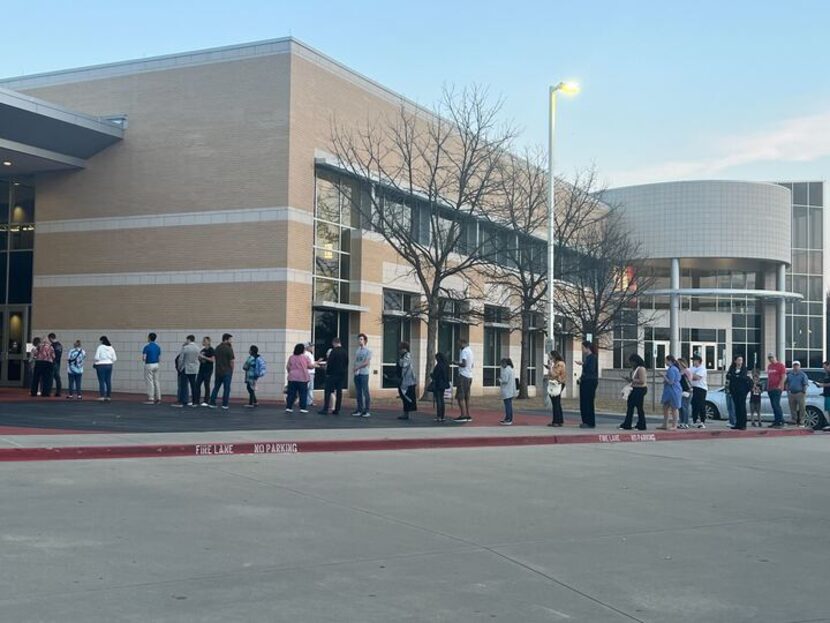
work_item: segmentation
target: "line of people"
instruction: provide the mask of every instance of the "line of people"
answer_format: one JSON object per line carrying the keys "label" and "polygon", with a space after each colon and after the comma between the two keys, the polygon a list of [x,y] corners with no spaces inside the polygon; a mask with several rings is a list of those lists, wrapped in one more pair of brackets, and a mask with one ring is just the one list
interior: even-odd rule
{"label": "line of people", "polygon": [[[31,364],[31,377],[30,392],[33,397],[62,396],[61,365],[63,357],[63,346],[54,333],[50,333],[45,337],[34,337],[29,355]],[[99,385],[99,401],[107,401],[111,400],[112,369],[118,358],[107,336],[101,336],[94,355],[93,366],[96,371]],[[66,399],[83,399],[82,382],[87,355],[80,340],[76,340],[66,356],[66,369],[68,384]],[[55,394],[51,393],[54,384]]]}

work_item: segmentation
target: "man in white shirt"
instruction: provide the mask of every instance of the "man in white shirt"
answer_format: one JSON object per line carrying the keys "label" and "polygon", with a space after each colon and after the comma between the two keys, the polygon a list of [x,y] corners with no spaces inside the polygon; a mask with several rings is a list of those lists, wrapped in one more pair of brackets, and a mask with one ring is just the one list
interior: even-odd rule
{"label": "man in white shirt", "polygon": [[692,359],[692,365],[690,369],[692,376],[692,398],[691,402],[693,422],[697,428],[705,428],[706,411],[705,408],[705,401],[708,389],[707,380],[707,370],[702,361],[702,357],[699,354],[695,354]]}
{"label": "man in white shirt", "polygon": [[457,394],[461,415],[453,419],[457,422],[468,422],[472,421],[469,409],[469,400],[475,360],[472,350],[469,346],[467,340],[462,338],[458,340],[458,346],[460,349],[459,360],[455,364],[458,368],[458,385]]}

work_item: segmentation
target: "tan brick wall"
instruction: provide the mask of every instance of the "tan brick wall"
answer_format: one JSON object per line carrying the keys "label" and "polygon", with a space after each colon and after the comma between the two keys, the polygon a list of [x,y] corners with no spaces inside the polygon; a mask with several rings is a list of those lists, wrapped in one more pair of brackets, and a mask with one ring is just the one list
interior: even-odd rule
{"label": "tan brick wall", "polygon": [[289,55],[278,55],[259,58],[195,66],[30,89],[25,93],[92,115],[127,113],[129,125],[124,140],[92,158],[86,170],[43,175],[37,181],[37,220],[200,211],[236,208],[287,206]]}
{"label": "tan brick wall", "polygon": [[88,329],[107,327],[114,329],[131,329],[137,327],[152,327],[187,330],[193,327],[218,327],[229,326],[248,329],[263,329],[284,328],[288,325],[285,310],[297,308],[305,302],[304,314],[307,322],[311,287],[303,284],[263,283],[232,283],[142,286],[62,287],[35,288],[33,292],[33,327]]}
{"label": "tan brick wall", "polygon": [[[258,222],[198,226],[57,233],[36,233],[35,275],[153,271],[188,271],[221,268],[272,268],[285,265],[281,256],[287,235],[287,222]],[[310,261],[296,262],[292,267],[310,271]],[[291,228],[298,230],[312,230],[309,224],[294,223]]]}

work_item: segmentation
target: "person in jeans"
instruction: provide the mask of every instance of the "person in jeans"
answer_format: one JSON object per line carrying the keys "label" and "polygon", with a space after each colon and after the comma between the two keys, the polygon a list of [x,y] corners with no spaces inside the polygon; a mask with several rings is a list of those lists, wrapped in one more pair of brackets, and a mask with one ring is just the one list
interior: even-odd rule
{"label": "person in jeans", "polygon": [[201,390],[204,386],[204,398],[200,406],[207,407],[210,394],[211,382],[211,377],[213,376],[215,356],[215,351],[211,344],[211,338],[206,336],[202,339],[202,348],[199,354],[199,370],[197,375],[196,390],[193,397],[193,404],[200,404]]}
{"label": "person in jeans", "polygon": [[330,415],[339,415],[342,403],[342,393],[346,386],[349,362],[347,351],[343,348],[339,336],[332,339],[332,348],[328,351],[326,360],[320,364],[325,370],[324,404],[319,412],[322,416],[328,414],[331,401],[331,394],[335,392],[335,399],[334,408]]}
{"label": "person in jeans", "polygon": [[675,430],[676,428],[678,411],[682,402],[682,392],[680,380],[681,374],[674,356],[670,354],[665,357],[666,370],[663,380],[663,390],[661,398],[661,404],[663,408],[663,424],[656,427],[659,430]]}
{"label": "person in jeans", "polygon": [[580,413],[582,421],[579,428],[595,428],[595,397],[598,385],[598,366],[597,351],[595,345],[589,341],[582,341],[582,348],[584,361],[575,363],[582,366],[582,373],[579,380],[580,388]]}
{"label": "person in jeans", "polygon": [[515,374],[512,360],[509,358],[503,358],[500,362],[501,369],[499,378],[500,394],[504,404],[505,416],[500,422],[501,425],[510,426],[513,422],[513,400],[515,396],[516,389],[515,384]]}
{"label": "person in jeans", "polygon": [[691,384],[692,378],[692,373],[685,359],[681,358],[677,358],[677,364],[681,374],[680,380],[682,393],[681,396],[681,406],[679,410],[679,418],[678,429],[688,429],[691,415],[691,404],[692,388]]}
{"label": "person in jeans", "polygon": [[304,343],[305,349],[304,353],[306,357],[311,363],[313,367],[309,369],[309,382],[307,388],[307,406],[314,406],[314,388],[317,364],[314,355],[314,344],[311,342]]}
{"label": "person in jeans", "polygon": [[222,337],[222,342],[216,348],[214,352],[215,366],[215,375],[214,388],[210,396],[208,404],[209,408],[217,408],[216,401],[221,386],[223,392],[222,403],[222,407],[225,411],[229,409],[229,400],[232,377],[234,369],[235,358],[232,346],[232,335],[226,332]]}
{"label": "person in jeans", "polygon": [[632,430],[633,414],[636,408],[638,417],[636,429],[641,430],[647,430],[644,408],[644,401],[647,391],[647,374],[644,360],[638,354],[634,353],[628,359],[629,364],[632,368],[630,385],[631,389],[627,398],[627,406],[625,419],[619,428],[623,430]]}
{"label": "person in jeans", "polygon": [[690,370],[692,374],[692,398],[691,402],[692,414],[692,420],[695,426],[700,429],[705,429],[706,413],[705,403],[708,390],[707,377],[708,372],[703,363],[701,355],[695,354],[692,359],[692,366]]}
{"label": "person in jeans", "polygon": [[787,374],[786,383],[786,387],[788,394],[788,401],[792,423],[801,428],[804,417],[806,408],[806,392],[809,385],[809,380],[806,374],[801,369],[800,362],[796,360],[792,364],[792,370]]}
{"label": "person in jeans", "polygon": [[106,336],[101,336],[95,353],[94,362],[99,384],[99,401],[105,401],[109,402],[111,399],[113,366],[117,359],[116,353],[110,342]]}
{"label": "person in jeans", "polygon": [[76,340],[73,346],[70,350],[67,356],[68,392],[67,399],[82,399],[81,387],[86,355],[80,340]]}
{"label": "person in jeans", "polygon": [[246,388],[249,394],[249,403],[244,407],[249,408],[254,408],[258,406],[256,391],[257,382],[266,374],[267,368],[264,360],[259,354],[258,347],[252,344],[249,349],[249,355],[244,365]]}
{"label": "person in jeans", "polygon": [[305,348],[304,344],[300,343],[295,345],[293,353],[288,359],[286,367],[288,386],[286,405],[286,413],[293,413],[293,408],[295,400],[299,398],[300,413],[307,413],[307,403],[309,375],[309,371],[314,365],[305,355]]}
{"label": "person in jeans", "polygon": [[562,427],[564,424],[564,416],[561,401],[566,381],[566,367],[563,357],[555,350],[550,352],[548,368],[548,383],[558,383],[560,386],[559,394],[555,396],[550,396],[552,408],[552,421],[547,425],[553,427]]}
{"label": "person in jeans", "polygon": [[736,422],[735,405],[733,396],[730,385],[731,384],[731,380],[728,374],[724,377],[724,387],[726,402],[728,416],[728,420],[730,427],[734,427]]}
{"label": "person in jeans", "polygon": [[159,366],[161,354],[161,347],[156,343],[157,333],[151,332],[148,336],[148,342],[144,347],[142,351],[142,357],[147,397],[145,404],[152,405],[161,403],[161,393],[159,377]]}
{"label": "person in jeans", "polygon": [[783,362],[777,360],[775,354],[769,353],[767,356],[768,361],[767,372],[767,391],[773,415],[773,422],[768,426],[772,428],[780,428],[784,426],[783,413],[780,402],[785,387],[786,379],[786,368]]}
{"label": "person in jeans", "polygon": [[50,393],[53,376],[54,351],[50,342],[39,337],[35,337],[32,342],[33,346],[31,353],[34,364],[31,387],[31,396],[39,396],[48,397]]}
{"label": "person in jeans", "polygon": [[55,397],[60,397],[62,388],[61,379],[61,362],[63,351],[63,347],[61,343],[57,338],[55,333],[49,333],[47,337],[54,351],[54,357],[52,369],[53,376],[53,380],[55,387]]}
{"label": "person in jeans", "polygon": [[470,414],[470,406],[469,406],[475,359],[473,352],[466,339],[462,338],[458,340],[458,347],[460,348],[459,359],[456,363],[457,367],[457,379],[458,383],[457,394],[459,405],[460,415],[452,420],[456,422],[468,422],[472,421]]}
{"label": "person in jeans", "polygon": [[370,417],[370,403],[369,380],[372,351],[367,347],[368,339],[364,333],[358,334],[358,342],[359,346],[355,354],[353,371],[357,405],[355,410],[352,414],[353,417],[362,417],[366,418]]}
{"label": "person in jeans", "polygon": [[196,378],[200,367],[199,357],[200,353],[200,349],[195,343],[195,335],[188,335],[177,357],[177,370],[180,376],[178,396],[178,402],[171,405],[180,408],[185,406],[196,407],[198,403],[196,398],[197,390]]}
{"label": "person in jeans", "polygon": [[402,403],[403,414],[397,418],[403,420],[410,420],[410,413],[417,411],[417,401],[416,397],[417,383],[417,379],[413,369],[412,358],[409,348],[409,343],[404,341],[399,344],[399,360],[397,365],[399,373],[398,377],[400,380],[398,389],[398,393]]}
{"label": "person in jeans", "polygon": [[440,423],[445,421],[445,391],[451,387],[449,363],[446,356],[439,351],[435,356],[435,365],[431,373],[432,391],[436,406],[436,416],[435,421]]}

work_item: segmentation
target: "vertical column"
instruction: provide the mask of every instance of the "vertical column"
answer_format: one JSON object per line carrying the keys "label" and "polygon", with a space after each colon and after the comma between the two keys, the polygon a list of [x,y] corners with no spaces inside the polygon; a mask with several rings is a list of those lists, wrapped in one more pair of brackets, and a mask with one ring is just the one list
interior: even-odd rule
{"label": "vertical column", "polygon": [[670,352],[676,357],[680,355],[680,333],[679,320],[680,296],[677,292],[680,287],[680,265],[678,257],[671,260],[671,269],[670,286],[672,291],[670,305]]}
{"label": "vertical column", "polygon": [[[786,303],[783,297],[777,300],[777,310],[776,319],[777,323],[776,338],[776,354],[779,360],[783,362],[786,361]],[[777,267],[777,290],[781,293],[786,292],[786,265],[782,263]]]}

